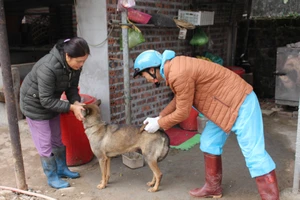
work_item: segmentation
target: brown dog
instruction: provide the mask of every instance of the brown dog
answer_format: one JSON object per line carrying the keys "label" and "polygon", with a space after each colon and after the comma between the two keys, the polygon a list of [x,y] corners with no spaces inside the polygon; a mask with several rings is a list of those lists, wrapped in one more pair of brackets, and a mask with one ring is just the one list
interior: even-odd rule
{"label": "brown dog", "polygon": [[94,154],[98,159],[100,166],[102,175],[102,179],[97,187],[97,188],[101,189],[105,188],[110,177],[110,162],[112,157],[128,152],[133,152],[140,150],[153,173],[153,177],[152,181],[147,183],[147,185],[152,187],[147,191],[152,192],[157,191],[162,178],[162,174],[158,166],[158,162],[162,160],[167,156],[169,149],[169,138],[166,133],[160,130],[154,133],[149,133],[141,128],[136,127],[131,125],[127,125],[107,124],[101,120],[101,115],[99,106],[101,102],[99,99],[95,104],[89,104],[84,106],[85,110],[83,113],[84,117],[83,124],[85,131],[90,143],[91,148]]}

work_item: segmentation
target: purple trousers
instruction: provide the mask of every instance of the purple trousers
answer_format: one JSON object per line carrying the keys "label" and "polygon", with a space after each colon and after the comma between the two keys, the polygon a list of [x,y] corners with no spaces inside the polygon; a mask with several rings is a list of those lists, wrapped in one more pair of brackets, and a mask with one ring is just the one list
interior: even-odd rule
{"label": "purple trousers", "polygon": [[62,139],[61,140],[60,119],[60,115],[57,116],[52,119],[48,120],[33,120],[27,117],[26,118],[27,122],[29,126],[33,141],[36,148],[40,156],[46,157],[50,157],[52,152],[52,148],[55,147],[59,147],[63,146]]}

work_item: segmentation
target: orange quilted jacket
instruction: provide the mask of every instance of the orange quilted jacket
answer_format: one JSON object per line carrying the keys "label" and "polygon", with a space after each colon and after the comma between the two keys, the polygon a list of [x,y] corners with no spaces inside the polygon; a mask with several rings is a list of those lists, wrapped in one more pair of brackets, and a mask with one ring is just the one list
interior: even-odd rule
{"label": "orange quilted jacket", "polygon": [[248,94],[252,92],[253,88],[238,75],[232,71],[220,65],[201,59],[184,56],[177,56],[164,64],[164,73],[166,80],[166,84],[170,87],[174,94],[174,99],[164,108],[160,114],[161,117],[158,122],[161,128],[166,130],[188,118],[192,105],[196,108],[210,120],[220,127],[227,133],[229,133],[238,115],[238,111],[246,96]]}

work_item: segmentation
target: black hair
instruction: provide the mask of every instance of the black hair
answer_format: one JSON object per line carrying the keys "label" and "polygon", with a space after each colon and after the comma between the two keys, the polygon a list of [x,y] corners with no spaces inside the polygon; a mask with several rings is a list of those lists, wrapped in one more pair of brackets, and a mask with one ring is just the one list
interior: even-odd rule
{"label": "black hair", "polygon": [[74,38],[63,40],[59,40],[56,45],[56,47],[62,55],[66,53],[71,57],[73,58],[85,56],[85,55],[90,54],[90,50],[86,40],[80,37],[72,37]]}

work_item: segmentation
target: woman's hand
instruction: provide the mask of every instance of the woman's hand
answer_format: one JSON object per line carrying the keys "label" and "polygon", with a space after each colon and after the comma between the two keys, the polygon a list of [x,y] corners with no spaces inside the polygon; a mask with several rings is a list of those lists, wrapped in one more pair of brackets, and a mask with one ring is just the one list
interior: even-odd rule
{"label": "woman's hand", "polygon": [[76,118],[80,121],[82,121],[84,118],[82,114],[82,111],[86,109],[82,108],[84,107],[82,106],[86,104],[82,103],[81,103],[77,101],[75,102],[72,104],[71,103],[70,109],[74,114]]}

